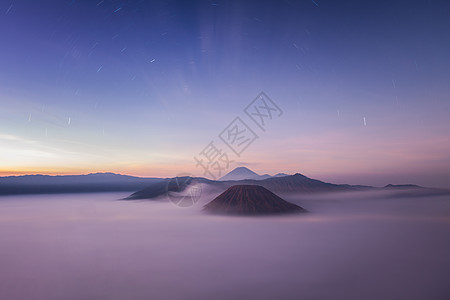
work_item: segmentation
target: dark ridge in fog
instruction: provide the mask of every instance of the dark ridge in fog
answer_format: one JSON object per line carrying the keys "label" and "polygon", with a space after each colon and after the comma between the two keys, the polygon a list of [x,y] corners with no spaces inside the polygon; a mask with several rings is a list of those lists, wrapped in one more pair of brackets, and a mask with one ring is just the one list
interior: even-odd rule
{"label": "dark ridge in fog", "polygon": [[287,213],[294,212],[304,212],[305,210],[301,207],[286,201],[260,185],[236,185],[229,188],[209,203],[204,206],[203,210],[207,212],[219,214],[259,215]]}
{"label": "dark ridge in fog", "polygon": [[203,183],[211,184],[215,182],[204,178],[191,177],[187,176],[182,177],[166,178],[154,182],[148,186],[144,189],[136,192],[125,198],[122,200],[127,200],[150,199],[155,198],[165,194],[169,192],[181,192],[185,190],[188,186],[192,184]]}

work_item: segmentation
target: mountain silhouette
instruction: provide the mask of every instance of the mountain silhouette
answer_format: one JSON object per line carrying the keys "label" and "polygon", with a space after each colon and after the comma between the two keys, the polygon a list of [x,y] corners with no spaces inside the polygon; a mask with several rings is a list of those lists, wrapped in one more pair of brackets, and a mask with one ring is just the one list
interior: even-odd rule
{"label": "mountain silhouette", "polygon": [[183,177],[165,178],[154,182],[145,188],[134,193],[124,199],[125,200],[148,199],[155,198],[159,196],[164,195],[171,192],[181,192],[185,190],[190,184],[195,183],[195,184],[200,183],[212,184],[214,181],[205,178],[199,177],[181,176]]}
{"label": "mountain silhouette", "polygon": [[229,188],[210,202],[204,206],[203,210],[207,212],[221,214],[257,215],[266,214],[276,214],[294,212],[304,212],[305,210],[299,206],[286,201],[281,198],[262,186],[258,185],[234,185]]}
{"label": "mountain silhouette", "polygon": [[275,177],[282,177],[289,176],[289,174],[281,173],[272,176],[268,174],[260,175],[246,167],[237,167],[219,179],[219,181],[229,181],[234,180],[232,181],[243,180],[262,180]]}
{"label": "mountain silhouette", "polygon": [[219,179],[219,181],[238,180],[253,179],[257,180],[258,179],[265,179],[271,176],[267,174],[262,176],[249,169],[245,167],[237,167]]}
{"label": "mountain silhouette", "polygon": [[46,175],[32,175],[14,176],[0,177],[0,195],[27,194],[41,194],[64,193],[106,192],[110,192],[123,191],[130,192],[142,189],[154,183],[162,181],[162,178],[146,178],[136,177],[111,173],[93,173],[85,175],[58,175],[54,176]]}
{"label": "mountain silhouette", "polygon": [[296,193],[313,193],[343,191],[363,191],[368,190],[389,191],[391,195],[397,197],[415,195],[439,195],[450,194],[449,190],[422,187],[408,184],[396,185],[390,184],[380,188],[368,186],[329,183],[307,177],[301,174],[289,175],[280,173],[273,176],[267,175],[260,175],[244,167],[240,167],[229,173],[245,177],[251,177],[256,175],[257,179],[223,180],[232,177],[226,175],[219,181],[211,180],[200,177],[190,177],[182,178],[183,185],[175,187],[170,182],[177,178],[146,178],[110,173],[93,173],[85,175],[65,175],[61,176],[39,175],[8,176],[0,178],[0,195],[27,194],[70,193],[105,192],[126,191],[135,192],[125,199],[152,199],[167,193],[173,193],[182,192],[185,187],[193,182],[204,184],[206,188],[211,188],[215,191],[221,192],[234,185],[259,185],[281,196]]}
{"label": "mountain silhouette", "polygon": [[[279,194],[304,193],[326,192],[341,191],[351,191],[373,189],[373,187],[361,186],[341,185],[323,182],[318,180],[312,179],[298,173],[297,174],[278,177],[271,177],[266,179],[258,180],[253,179],[237,180],[214,181],[199,177],[195,178],[197,182],[205,184],[217,190],[225,190],[230,187],[236,185],[260,185],[273,192]],[[149,199],[157,197],[167,192],[167,183],[169,179],[163,179],[165,180],[153,183],[145,189],[138,191],[126,198],[127,199]]]}
{"label": "mountain silhouette", "polygon": [[274,177],[280,177],[289,176],[289,174],[281,173],[279,173],[273,176]]}

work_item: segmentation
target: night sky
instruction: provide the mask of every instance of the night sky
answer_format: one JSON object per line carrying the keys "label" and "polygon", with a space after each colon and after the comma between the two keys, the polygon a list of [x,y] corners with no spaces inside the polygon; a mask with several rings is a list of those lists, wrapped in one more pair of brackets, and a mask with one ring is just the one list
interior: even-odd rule
{"label": "night sky", "polygon": [[[450,188],[450,1],[444,1],[135,1],[40,1],[0,0],[0,175],[29,174],[82,174],[92,172],[113,172],[143,176],[174,176],[184,171],[203,176],[203,170],[194,159],[212,140],[233,161],[228,170],[243,165],[259,173],[299,173],[323,180],[339,183],[382,185],[390,183],[411,183]],[[259,136],[237,157],[218,136],[237,116]],[[284,112],[268,122],[265,132],[245,114],[244,109],[262,91]]]}

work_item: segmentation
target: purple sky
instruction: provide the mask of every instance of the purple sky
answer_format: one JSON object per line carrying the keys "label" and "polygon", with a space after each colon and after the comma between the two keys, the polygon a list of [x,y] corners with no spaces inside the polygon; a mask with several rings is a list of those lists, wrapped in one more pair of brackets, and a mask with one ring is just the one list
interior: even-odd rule
{"label": "purple sky", "polygon": [[[379,185],[409,182],[432,186],[450,187],[450,3],[445,1],[127,1],[2,1],[0,5],[0,175],[35,173],[68,174],[108,171],[145,176],[173,176],[182,171],[203,175],[203,170],[195,165],[194,157],[213,140],[234,162],[228,168],[244,165],[260,173],[297,172],[320,179],[338,182]],[[259,136],[238,158],[217,136],[238,115]],[[263,90],[284,112],[266,125],[268,130],[262,131],[242,111]]]}

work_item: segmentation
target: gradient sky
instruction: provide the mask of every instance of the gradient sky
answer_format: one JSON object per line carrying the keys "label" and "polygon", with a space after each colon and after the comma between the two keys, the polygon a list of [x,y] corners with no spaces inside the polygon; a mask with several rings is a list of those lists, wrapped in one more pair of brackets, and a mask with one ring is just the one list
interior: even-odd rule
{"label": "gradient sky", "polygon": [[[193,159],[212,140],[234,161],[229,170],[242,164],[259,173],[302,173],[308,176],[338,183],[382,185],[389,183],[412,183],[450,188],[450,2],[446,1],[140,1],[37,1],[3,0],[0,6],[0,175],[27,174],[77,174],[106,171],[143,176],[173,176],[181,172],[204,175]],[[260,137],[239,156],[235,156],[217,136],[236,116],[240,116]],[[271,121],[264,133],[242,111],[262,90],[284,111],[282,116]]]}

